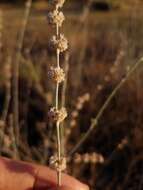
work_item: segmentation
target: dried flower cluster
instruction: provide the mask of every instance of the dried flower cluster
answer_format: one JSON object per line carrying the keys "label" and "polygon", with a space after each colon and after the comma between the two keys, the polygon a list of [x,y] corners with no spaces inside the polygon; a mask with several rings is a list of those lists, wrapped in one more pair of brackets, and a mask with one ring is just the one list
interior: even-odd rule
{"label": "dried flower cluster", "polygon": [[66,38],[65,38],[63,34],[60,34],[58,38],[55,36],[52,37],[50,41],[50,45],[52,49],[57,50],[60,52],[63,52],[67,50],[68,46],[68,42]]}
{"label": "dried flower cluster", "polygon": [[77,153],[75,154],[73,159],[74,163],[78,164],[83,163],[90,163],[94,164],[99,163],[103,163],[104,161],[104,160],[103,156],[95,152],[91,153],[86,153],[82,155]]}
{"label": "dried flower cluster", "polygon": [[66,169],[66,165],[67,159],[65,157],[61,157],[60,161],[59,159],[58,161],[58,156],[52,156],[50,159],[50,165],[52,168],[62,172],[63,171]]}
{"label": "dried flower cluster", "polygon": [[83,95],[78,97],[76,104],[75,110],[73,110],[71,114],[72,118],[71,117],[70,127],[73,128],[77,126],[77,122],[76,119],[77,119],[79,115],[79,111],[81,111],[84,106],[84,104],[90,100],[90,94],[88,93],[87,93],[83,94]]}
{"label": "dried flower cluster", "polygon": [[54,67],[56,68],[52,67],[51,67],[48,73],[49,76],[54,82],[59,83],[60,83],[65,80],[65,74],[63,69],[59,67]]}
{"label": "dried flower cluster", "polygon": [[48,15],[48,18],[49,24],[56,25],[57,24],[61,27],[63,23],[63,22],[65,19],[64,14],[60,11],[56,10],[52,12],[51,11]]}
{"label": "dried flower cluster", "polygon": [[51,108],[49,112],[49,118],[53,121],[59,123],[63,122],[64,120],[67,116],[67,112],[65,108],[57,109],[54,107],[55,108]]}
{"label": "dried flower cluster", "polygon": [[65,1],[66,0],[49,0],[49,4],[52,6],[52,10],[48,15],[48,23],[55,27],[56,31],[56,34],[52,36],[51,40],[50,41],[50,45],[52,49],[56,51],[56,58],[57,58],[55,67],[51,67],[48,73],[50,78],[56,83],[55,107],[51,108],[49,112],[49,116],[52,121],[56,123],[57,133],[57,156],[55,157],[51,157],[50,164],[54,169],[56,169],[58,176],[58,184],[60,187],[61,183],[61,172],[65,170],[66,168],[66,158],[63,157],[61,151],[62,146],[61,139],[61,124],[67,116],[67,112],[65,108],[64,107],[60,108],[59,107],[59,91],[60,83],[64,81],[65,79],[65,75],[64,71],[60,66],[60,53],[62,53],[68,49],[68,42],[66,38],[65,38],[63,34],[61,34],[59,29],[62,25],[65,18],[63,12],[61,12],[60,7],[61,9],[63,5]]}
{"label": "dried flower cluster", "polygon": [[90,100],[90,94],[89,93],[85,93],[85,94],[79,97],[78,98],[77,102],[76,107],[77,110],[81,110],[83,108],[84,104]]}

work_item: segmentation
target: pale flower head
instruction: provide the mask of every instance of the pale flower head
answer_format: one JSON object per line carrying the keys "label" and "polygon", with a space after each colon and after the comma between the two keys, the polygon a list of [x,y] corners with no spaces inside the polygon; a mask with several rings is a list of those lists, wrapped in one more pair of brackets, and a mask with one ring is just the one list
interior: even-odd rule
{"label": "pale flower head", "polygon": [[61,11],[55,10],[54,11],[49,13],[48,16],[48,18],[49,24],[56,25],[58,25],[60,28],[62,26],[63,22],[65,19],[64,15]]}
{"label": "pale flower head", "polygon": [[56,170],[56,171],[60,171],[61,172],[65,170],[66,170],[67,162],[66,157],[61,157],[59,161],[57,156],[53,156],[51,157],[49,163],[50,161],[50,167]]}
{"label": "pale flower head", "polygon": [[65,108],[64,107],[60,109],[59,110],[54,107],[52,108],[51,108],[48,114],[50,119],[54,122],[56,122],[60,123],[64,121],[64,120],[67,116],[67,112]]}
{"label": "pale flower head", "polygon": [[63,82],[65,79],[65,73],[63,69],[59,67],[54,67],[56,68],[52,67],[51,67],[48,73],[49,76],[54,82],[59,83]]}
{"label": "pale flower head", "polygon": [[50,44],[53,49],[59,50],[59,52],[63,52],[67,50],[68,48],[68,42],[66,38],[65,38],[63,34],[60,34],[59,38],[57,40],[56,36],[53,36],[51,40],[50,39]]}

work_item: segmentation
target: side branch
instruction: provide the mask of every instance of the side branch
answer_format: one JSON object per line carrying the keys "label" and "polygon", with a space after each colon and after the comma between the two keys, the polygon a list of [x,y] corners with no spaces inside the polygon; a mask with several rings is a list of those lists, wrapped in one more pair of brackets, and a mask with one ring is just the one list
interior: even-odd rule
{"label": "side branch", "polygon": [[91,133],[95,128],[97,126],[98,122],[102,116],[106,108],[107,108],[111,101],[115,96],[120,89],[128,79],[131,76],[141,63],[143,63],[143,57],[141,58],[140,58],[132,68],[128,71],[126,75],[114,89],[110,95],[108,97],[102,106],[95,118],[91,120],[91,124],[88,131],[85,134],[79,141],[71,151],[69,154],[69,156],[73,155],[79,148],[87,139]]}

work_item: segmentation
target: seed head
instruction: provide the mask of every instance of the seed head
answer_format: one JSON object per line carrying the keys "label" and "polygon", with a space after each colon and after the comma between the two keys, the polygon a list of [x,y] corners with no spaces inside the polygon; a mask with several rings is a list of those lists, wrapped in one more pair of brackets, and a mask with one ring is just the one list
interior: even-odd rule
{"label": "seed head", "polygon": [[54,107],[55,108],[51,108],[48,114],[50,119],[54,122],[56,122],[60,123],[64,121],[64,120],[67,116],[67,112],[65,108],[64,107],[59,110],[58,110]]}
{"label": "seed head", "polygon": [[59,83],[60,83],[65,80],[65,73],[63,69],[59,67],[53,68],[55,67],[51,67],[48,73],[49,76],[54,82]]}
{"label": "seed head", "polygon": [[48,18],[49,24],[56,25],[58,25],[60,28],[62,26],[63,22],[65,19],[64,15],[61,11],[55,10],[54,11],[49,13],[48,16]]}
{"label": "seed head", "polygon": [[56,38],[56,36],[53,36],[50,42],[50,44],[52,48],[57,50],[58,48],[59,52],[63,52],[67,50],[68,46],[68,42],[66,38],[65,38],[63,34],[60,34],[59,39]]}
{"label": "seed head", "polygon": [[104,161],[104,157],[101,155],[94,152],[91,154],[91,163],[95,164],[96,163],[103,163]]}
{"label": "seed head", "polygon": [[66,170],[66,165],[67,165],[66,161],[66,157],[62,157],[61,156],[60,161],[57,156],[52,156],[50,159],[50,164],[51,168],[56,169],[56,170],[61,172],[65,170]]}

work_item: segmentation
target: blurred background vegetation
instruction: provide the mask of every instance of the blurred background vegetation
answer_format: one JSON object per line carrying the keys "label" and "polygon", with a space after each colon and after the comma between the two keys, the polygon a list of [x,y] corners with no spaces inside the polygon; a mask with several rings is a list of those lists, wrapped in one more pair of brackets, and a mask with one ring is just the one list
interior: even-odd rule
{"label": "blurred background vegetation", "polygon": [[[114,8],[133,8],[135,4],[141,5],[142,4],[142,0],[92,0],[92,7],[95,9],[108,10]],[[1,0],[0,4],[1,3],[9,3],[14,5],[15,4],[21,4],[25,3],[25,0]],[[85,4],[90,0],[78,0],[80,1],[74,0],[70,1],[70,0],[66,3],[69,4],[73,4],[80,5],[80,6]],[[48,3],[48,0],[33,0],[34,4],[35,2],[39,4]]]}
{"label": "blurred background vegetation", "polygon": [[[66,18],[63,30],[69,41],[70,47],[68,52],[61,56],[61,62],[68,75],[66,91],[66,107],[68,107],[69,117],[65,123],[66,154],[70,151],[78,141],[80,136],[83,136],[88,130],[92,120],[96,115],[106,99],[115,87],[124,77],[137,60],[143,56],[143,0],[95,0],[91,1],[85,0],[67,0],[64,10]],[[15,146],[15,136],[13,128],[13,122],[12,107],[13,98],[10,93],[13,88],[11,84],[13,78],[11,66],[14,66],[17,40],[21,29],[24,12],[24,1],[0,0],[0,7],[2,14],[2,22],[0,44],[0,112],[1,116],[0,123],[0,134],[3,139],[1,143],[1,155],[44,164],[48,164],[50,156],[54,154],[56,149],[55,138],[55,131],[47,117],[49,108],[53,105],[54,99],[54,86],[47,74],[50,66],[55,64],[55,53],[50,49],[48,41],[53,33],[53,29],[49,26],[47,20],[48,8],[48,2],[41,0],[34,2],[26,31],[24,42],[20,59],[19,96],[19,106],[20,116],[19,120],[20,138],[18,147]],[[68,172],[88,184],[94,190],[143,190],[143,180],[143,104],[143,67],[140,67],[120,90],[111,102],[97,126],[85,143],[69,159],[69,163]],[[10,99],[7,117],[3,119],[7,106],[6,102]],[[60,91],[63,96],[64,87]]]}

